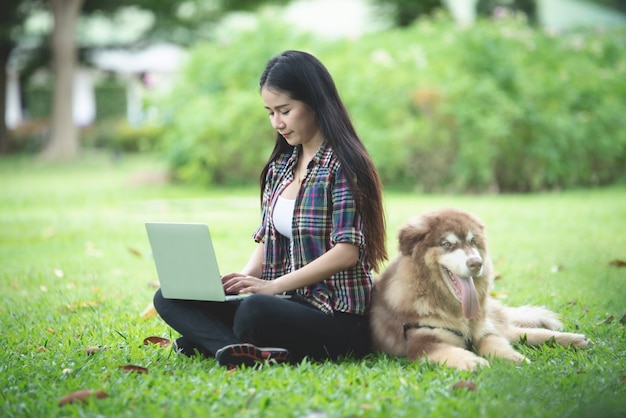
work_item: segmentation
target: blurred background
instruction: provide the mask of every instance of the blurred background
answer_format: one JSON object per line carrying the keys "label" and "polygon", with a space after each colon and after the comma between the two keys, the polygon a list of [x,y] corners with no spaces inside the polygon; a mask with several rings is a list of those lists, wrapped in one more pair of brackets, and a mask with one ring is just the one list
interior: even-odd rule
{"label": "blurred background", "polygon": [[174,181],[210,186],[253,186],[271,149],[274,136],[258,93],[258,78],[268,59],[286,49],[304,49],[321,59],[333,75],[361,137],[372,156],[387,187],[424,192],[529,192],[609,185],[626,181],[626,0],[200,0],[4,0],[0,6],[0,98],[0,150],[2,155],[31,155],[51,160],[74,161],[87,150],[110,153],[113,160],[130,153],[151,153],[164,158]]}

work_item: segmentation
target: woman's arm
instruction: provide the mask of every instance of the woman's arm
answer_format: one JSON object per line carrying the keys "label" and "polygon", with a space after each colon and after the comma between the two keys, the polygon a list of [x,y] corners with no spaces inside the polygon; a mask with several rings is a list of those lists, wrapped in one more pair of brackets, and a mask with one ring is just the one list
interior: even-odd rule
{"label": "woman's arm", "polygon": [[355,245],[348,243],[339,243],[321,256],[299,269],[280,277],[273,281],[275,294],[292,290],[314,284],[322,281],[337,273],[355,266],[358,260],[359,249]]}
{"label": "woman's arm", "polygon": [[[305,266],[271,281],[262,280],[253,274],[243,275],[232,275],[224,276],[223,282],[228,293],[247,293],[278,294],[320,282],[341,271],[351,268],[357,263],[359,250],[357,246],[347,243],[339,243],[321,256]],[[250,265],[257,252],[256,250],[246,267]],[[260,256],[262,257],[262,250]]]}

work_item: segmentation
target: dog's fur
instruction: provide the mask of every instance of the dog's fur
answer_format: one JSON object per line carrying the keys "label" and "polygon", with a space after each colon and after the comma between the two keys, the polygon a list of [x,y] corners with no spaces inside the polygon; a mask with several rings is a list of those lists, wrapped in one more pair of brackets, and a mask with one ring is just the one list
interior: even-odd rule
{"label": "dog's fur", "polygon": [[398,356],[405,356],[411,361],[423,358],[455,368],[469,370],[490,365],[485,358],[490,356],[511,360],[517,363],[529,362],[524,356],[513,349],[511,342],[522,341],[534,346],[555,342],[566,347],[586,348],[591,342],[583,335],[556,331],[562,327],[556,314],[542,307],[525,306],[515,308],[504,306],[490,296],[493,278],[493,269],[488,250],[484,225],[476,216],[460,210],[445,209],[425,213],[409,221],[399,231],[399,254],[375,282],[369,314],[373,348],[378,351]]}

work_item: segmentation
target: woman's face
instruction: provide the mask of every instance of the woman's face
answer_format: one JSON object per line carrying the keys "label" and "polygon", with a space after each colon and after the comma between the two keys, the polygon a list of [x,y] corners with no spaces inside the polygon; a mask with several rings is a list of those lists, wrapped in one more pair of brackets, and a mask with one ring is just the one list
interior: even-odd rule
{"label": "woman's face", "polygon": [[292,146],[301,145],[306,149],[317,150],[322,143],[323,140],[315,114],[311,108],[303,102],[291,98],[286,94],[270,88],[264,87],[261,90],[261,95],[263,99],[265,108],[268,112],[272,127]]}

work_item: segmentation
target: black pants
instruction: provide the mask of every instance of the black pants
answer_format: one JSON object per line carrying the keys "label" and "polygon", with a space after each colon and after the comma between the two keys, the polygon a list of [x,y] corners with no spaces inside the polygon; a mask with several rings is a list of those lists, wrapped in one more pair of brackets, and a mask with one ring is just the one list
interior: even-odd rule
{"label": "black pants", "polygon": [[313,360],[334,359],[341,356],[363,356],[369,352],[369,327],[365,316],[337,312],[332,316],[326,314],[297,298],[292,300],[265,295],[253,295],[237,302],[211,302],[165,299],[159,289],[154,295],[154,306],[162,319],[205,355],[214,355],[216,351],[226,345],[238,343],[251,343],[260,347],[279,347],[288,349],[297,361],[306,356]]}

